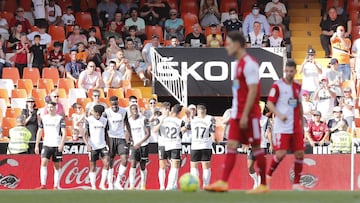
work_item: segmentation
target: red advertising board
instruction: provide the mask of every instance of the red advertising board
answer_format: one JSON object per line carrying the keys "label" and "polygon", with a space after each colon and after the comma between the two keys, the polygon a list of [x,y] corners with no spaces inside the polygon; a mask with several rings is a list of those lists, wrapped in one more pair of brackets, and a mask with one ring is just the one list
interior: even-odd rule
{"label": "red advertising board", "polygon": [[[306,155],[302,179],[302,183],[310,190],[350,190],[350,155]],[[17,155],[13,156],[5,155],[0,155],[0,189],[33,189],[39,186],[39,180],[40,156],[36,155]],[[61,180],[60,187],[64,189],[90,189],[90,184],[88,176],[89,168],[88,156],[84,155],[65,155],[62,163]],[[271,182],[271,189],[277,189],[286,190],[291,189],[291,182],[293,175],[292,166],[293,168],[293,156],[287,156],[280,165],[275,173]],[[246,155],[239,155],[230,180],[230,188],[243,190],[252,188],[252,180],[248,174],[246,164]],[[159,189],[158,178],[158,161],[156,155],[150,155],[150,160],[147,166],[148,171],[147,184],[147,189]],[[212,159],[212,181],[220,179],[223,168],[223,164],[225,155],[214,155]],[[187,155],[183,157],[183,163],[179,175],[189,172],[190,162],[190,157]],[[360,190],[360,171],[358,165],[355,165],[355,189]],[[52,173],[53,175],[52,163],[48,168],[47,188],[52,188],[53,180]],[[97,183],[99,182],[101,174],[101,163],[99,160],[97,170]],[[123,179],[123,183],[126,189],[128,185],[127,175]],[[136,183],[140,183],[140,174],[137,170]],[[116,175],[119,162],[117,161],[115,167],[115,173]],[[355,163],[360,156],[356,154],[355,159]],[[268,163],[271,157],[269,155]]]}

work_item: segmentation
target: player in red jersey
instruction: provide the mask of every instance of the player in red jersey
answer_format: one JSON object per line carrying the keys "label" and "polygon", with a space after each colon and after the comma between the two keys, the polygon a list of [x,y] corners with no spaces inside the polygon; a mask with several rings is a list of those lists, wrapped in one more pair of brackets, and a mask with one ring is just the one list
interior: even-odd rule
{"label": "player in red jersey", "polygon": [[267,182],[269,183],[276,168],[286,155],[288,150],[294,151],[295,161],[294,168],[295,176],[293,186],[293,190],[303,190],[303,188],[300,184],[300,179],[303,166],[304,152],[303,116],[301,92],[301,85],[293,80],[296,73],[296,63],[292,60],[289,59],[286,64],[285,71],[286,77],[279,80],[274,83],[270,91],[267,105],[270,111],[272,111],[276,116],[274,120],[273,132],[274,148],[276,152],[273,158],[271,165],[267,174]]}
{"label": "player in red jersey", "polygon": [[222,179],[204,188],[205,190],[215,192],[223,192],[228,191],[228,182],[230,174],[236,162],[237,148],[240,143],[252,146],[254,156],[259,168],[259,173],[261,177],[261,185],[248,192],[251,193],[263,193],[268,191],[265,175],[266,171],[266,163],[264,150],[260,148],[261,134],[259,120],[261,116],[261,112],[259,104],[260,98],[259,65],[252,57],[247,54],[244,48],[245,46],[245,40],[242,34],[238,32],[230,32],[226,40],[226,47],[228,54],[238,58],[238,63],[234,72],[236,73],[233,79],[232,92],[233,90],[233,103],[229,131],[229,138],[227,144],[227,152],[225,160],[225,167],[222,175]]}

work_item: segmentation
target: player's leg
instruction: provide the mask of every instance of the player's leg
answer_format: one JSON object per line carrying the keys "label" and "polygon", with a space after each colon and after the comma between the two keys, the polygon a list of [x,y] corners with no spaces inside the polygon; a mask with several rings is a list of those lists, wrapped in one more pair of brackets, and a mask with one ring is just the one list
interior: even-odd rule
{"label": "player's leg", "polygon": [[190,154],[191,156],[190,169],[190,173],[195,176],[198,177],[199,177],[198,164],[198,160],[199,162],[201,157],[200,150],[191,150]]}
{"label": "player's leg", "polygon": [[146,164],[148,161],[148,146],[144,146],[140,148],[140,156],[141,158],[140,163],[140,167],[141,183],[140,188],[141,190],[145,190],[146,188],[146,183],[147,173]]}
{"label": "player's leg", "polygon": [[90,168],[89,177],[92,191],[97,189],[96,184],[96,162],[99,158],[99,152],[97,150],[93,150],[89,153],[90,164]]}
{"label": "player's leg", "polygon": [[46,187],[47,173],[47,169],[48,163],[50,159],[52,152],[50,147],[43,146],[43,148],[41,152],[41,158],[40,175],[40,179],[41,187],[40,185],[39,189],[45,189]]}
{"label": "player's leg", "polygon": [[172,150],[171,150],[170,156],[171,160],[171,168],[169,173],[168,182],[166,190],[173,190],[177,189],[178,171],[179,173],[180,163],[180,150],[176,149]]}
{"label": "player's leg", "polygon": [[207,187],[205,186],[209,185],[211,177],[211,168],[210,164],[212,153],[212,149],[204,149],[202,150],[201,151],[201,159],[203,174],[203,187]]}
{"label": "player's leg", "polygon": [[114,185],[113,183],[114,163],[114,159],[117,153],[116,148],[117,148],[117,144],[115,139],[111,138],[109,138],[109,167],[107,180],[108,182],[108,190],[113,190]]}
{"label": "player's leg", "polygon": [[254,184],[253,185],[253,189],[255,189],[260,184],[258,180],[259,180],[259,177],[256,172],[254,167],[255,163],[255,158],[251,150],[250,149],[247,157],[247,164],[249,175],[253,180]]}
{"label": "player's leg", "polygon": [[100,182],[99,187],[101,190],[105,190],[105,183],[108,177],[109,163],[110,162],[109,153],[108,149],[105,148],[101,150],[101,155],[100,153],[101,159],[103,163],[102,173]]}
{"label": "player's leg", "polygon": [[135,184],[136,168],[137,164],[140,160],[140,154],[138,149],[136,150],[133,148],[132,147],[130,154],[130,162],[131,164],[129,172],[129,190],[134,190],[135,188]]}
{"label": "player's leg", "polygon": [[54,154],[52,161],[53,159],[54,167],[54,187],[52,188],[56,189],[59,189],[59,183],[61,167],[62,156],[62,152],[59,152],[57,148],[55,151],[55,156]]}
{"label": "player's leg", "polygon": [[122,138],[121,143],[118,147],[118,152],[120,156],[120,162],[119,166],[118,173],[115,183],[115,189],[119,190],[123,190],[123,188],[120,182],[122,178],[125,174],[127,167],[129,153],[129,149],[128,145],[124,139],[123,140]]}
{"label": "player's leg", "polygon": [[167,158],[167,153],[165,152],[165,148],[164,146],[160,146],[158,147],[159,165],[158,178],[159,180],[160,190],[165,190],[165,175],[166,177],[165,170]]}
{"label": "player's leg", "polygon": [[294,165],[294,177],[293,190],[304,190],[304,189],[300,184],[300,180],[302,172],[303,167],[304,151],[304,141],[302,133],[295,133],[292,140],[292,146],[294,153],[295,158]]}

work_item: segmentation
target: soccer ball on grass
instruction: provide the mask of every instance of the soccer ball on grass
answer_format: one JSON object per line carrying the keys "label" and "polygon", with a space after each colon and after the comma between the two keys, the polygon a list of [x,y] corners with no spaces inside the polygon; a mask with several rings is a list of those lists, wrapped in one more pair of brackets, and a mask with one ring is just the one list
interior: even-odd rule
{"label": "soccer ball on grass", "polygon": [[194,192],[198,190],[200,186],[199,178],[189,173],[185,173],[187,174],[182,175],[179,180],[180,189],[185,192]]}

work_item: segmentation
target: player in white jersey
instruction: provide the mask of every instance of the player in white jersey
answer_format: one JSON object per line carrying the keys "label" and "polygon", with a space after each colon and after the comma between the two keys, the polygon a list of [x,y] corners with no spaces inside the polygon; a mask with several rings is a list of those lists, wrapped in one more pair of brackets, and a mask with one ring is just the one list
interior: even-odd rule
{"label": "player in white jersey", "polygon": [[149,141],[148,140],[150,136],[150,129],[148,124],[148,120],[143,116],[139,114],[139,109],[137,104],[132,104],[130,107],[130,111],[131,115],[128,119],[130,127],[132,140],[133,142],[131,147],[130,152],[131,167],[129,173],[129,185],[130,183],[129,189],[131,190],[135,189],[135,182],[136,168],[138,163],[140,163],[140,170],[141,180],[140,189],[145,191],[146,187],[146,177],[147,175],[146,164],[148,161],[148,145]]}
{"label": "player in white jersey", "polygon": [[162,102],[161,113],[161,117],[160,115],[157,119],[158,124],[156,126],[155,125],[153,130],[154,132],[159,134],[158,139],[158,151],[159,167],[158,176],[160,188],[160,190],[165,190],[165,176],[166,176],[165,172],[166,162],[168,158],[167,155],[167,153],[165,153],[165,149],[164,136],[161,135],[160,130],[161,125],[164,119],[169,116],[170,108],[170,103],[168,102]]}
{"label": "player in white jersey", "polygon": [[[110,159],[108,177],[108,189],[111,190],[115,187],[115,189],[120,190],[124,190],[120,182],[127,169],[127,162],[129,153],[129,149],[130,137],[129,135],[130,129],[128,121],[127,110],[119,107],[118,97],[113,95],[110,99],[110,106],[112,107],[106,109],[103,116],[108,119],[108,132],[107,132],[109,143],[109,149]],[[118,169],[118,174],[115,181],[115,184],[113,184],[113,178],[114,168],[113,170],[114,163],[114,159],[117,153],[120,157],[121,162]]]}
{"label": "player in white jersey", "polygon": [[[262,115],[260,119],[261,135],[261,142],[260,147],[265,151],[268,147],[269,142],[271,147],[272,134],[271,129],[272,131],[271,117],[271,113],[267,113],[266,115]],[[256,172],[255,167],[254,169],[255,162],[255,158],[253,153],[251,149],[248,152],[247,163],[249,175],[253,180],[254,181],[253,188],[253,189],[257,188],[260,184],[261,182],[261,178]],[[269,148],[270,150],[270,154],[272,148]]]}
{"label": "player in white jersey", "polygon": [[60,163],[62,160],[62,153],[66,136],[66,129],[65,122],[62,116],[56,114],[56,102],[49,102],[46,107],[49,113],[43,116],[40,123],[36,138],[35,153],[39,155],[39,144],[43,131],[44,133],[43,146],[41,152],[41,156],[40,179],[41,185],[38,189],[46,189],[47,169],[48,163],[51,157],[54,164],[54,189],[59,189],[59,182],[60,172],[61,168]]}
{"label": "player in white jersey", "polygon": [[101,180],[99,186],[100,189],[104,190],[109,168],[109,160],[110,162],[109,153],[108,142],[106,132],[107,134],[108,123],[107,119],[102,116],[105,109],[102,105],[95,105],[93,108],[93,113],[86,119],[85,124],[85,130],[84,141],[87,147],[89,153],[90,165],[90,169],[89,176],[92,190],[96,190],[96,161],[101,158],[103,165],[101,176]]}
{"label": "player in white jersey", "polygon": [[166,151],[168,157],[171,161],[171,168],[168,177],[168,182],[166,190],[173,190],[177,188],[178,172],[180,167],[180,163],[181,159],[180,160],[182,144],[181,142],[182,140],[182,133],[186,130],[185,126],[185,122],[180,119],[179,115],[182,110],[183,106],[177,104],[173,106],[169,117],[165,118],[162,122],[160,128],[160,133],[164,138],[165,151]]}
{"label": "player in white jersey", "polygon": [[216,123],[215,119],[211,116],[207,114],[207,110],[205,104],[198,104],[197,107],[197,116],[191,120],[190,126],[192,131],[191,136],[192,134],[191,141],[191,164],[190,173],[198,177],[199,177],[198,162],[201,162],[203,171],[203,185],[204,187],[208,185],[210,181],[211,173],[210,164],[212,152],[212,144],[215,139],[215,133]]}

